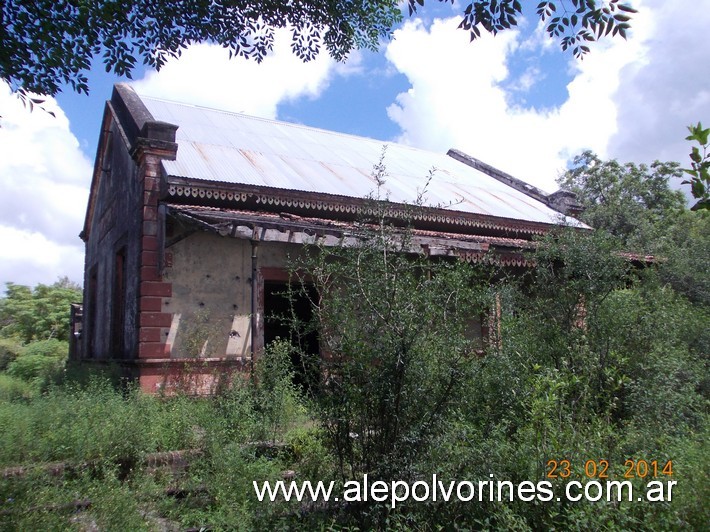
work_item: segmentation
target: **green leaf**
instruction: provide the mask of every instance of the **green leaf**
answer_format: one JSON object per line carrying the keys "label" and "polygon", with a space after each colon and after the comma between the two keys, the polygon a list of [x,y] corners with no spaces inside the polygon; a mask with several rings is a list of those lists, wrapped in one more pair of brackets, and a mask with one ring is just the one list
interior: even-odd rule
{"label": "green leaf", "polygon": [[618,4],[617,7],[619,10],[631,13],[637,13],[638,11],[629,5],[627,4]]}

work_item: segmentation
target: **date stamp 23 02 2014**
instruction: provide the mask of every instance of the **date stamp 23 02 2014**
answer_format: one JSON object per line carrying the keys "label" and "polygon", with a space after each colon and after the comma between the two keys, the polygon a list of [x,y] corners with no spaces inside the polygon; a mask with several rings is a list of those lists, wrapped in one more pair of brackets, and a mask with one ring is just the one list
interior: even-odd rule
{"label": "date stamp 23 02 2014", "polygon": [[[576,462],[566,459],[549,459],[546,465],[546,477],[552,479],[560,478],[561,479],[574,478],[605,479],[610,477],[614,471],[610,466],[609,460],[603,459],[580,461]],[[624,461],[622,477],[626,479],[643,478],[673,477],[673,465],[672,460],[662,460],[628,459]]]}

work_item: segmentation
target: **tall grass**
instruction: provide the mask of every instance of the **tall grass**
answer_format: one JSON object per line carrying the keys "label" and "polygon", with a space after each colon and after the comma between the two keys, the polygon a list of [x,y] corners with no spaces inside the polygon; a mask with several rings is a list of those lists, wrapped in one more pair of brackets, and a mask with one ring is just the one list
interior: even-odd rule
{"label": "tall grass", "polygon": [[[309,425],[295,389],[284,374],[282,379],[236,379],[232,387],[216,396],[199,398],[180,395],[166,397],[145,395],[135,388],[118,389],[106,378],[91,378],[87,383],[55,385],[41,395],[24,382],[1,374],[0,390],[4,390],[0,405],[0,530],[64,530],[68,528],[111,530],[149,530],[207,526],[213,529],[250,529],[268,527],[280,520],[284,509],[256,501],[251,481],[277,480],[285,469],[294,468],[294,454],[282,451],[263,457],[253,442],[268,436],[269,440],[289,441],[288,430]],[[145,458],[148,453],[191,449],[199,451],[190,455],[189,466],[183,470],[147,468]],[[309,456],[310,460],[328,462],[330,458]],[[264,410],[264,401],[274,401],[272,408]],[[176,489],[183,494],[178,497],[169,494]],[[59,461],[66,467],[55,467]]]}
{"label": "tall grass", "polygon": [[[0,401],[0,467],[28,463],[59,461],[83,462],[97,460],[123,460],[138,459],[142,453],[195,448],[201,446],[203,438],[233,439],[240,434],[249,432],[251,421],[247,403],[234,400],[233,395],[246,395],[245,390],[235,389],[224,397],[213,399],[199,399],[177,396],[169,399],[144,395],[133,389],[123,393],[114,389],[107,381],[93,381],[87,387],[71,386],[53,388],[47,393],[28,401]],[[215,408],[215,402],[228,401],[231,408]]]}

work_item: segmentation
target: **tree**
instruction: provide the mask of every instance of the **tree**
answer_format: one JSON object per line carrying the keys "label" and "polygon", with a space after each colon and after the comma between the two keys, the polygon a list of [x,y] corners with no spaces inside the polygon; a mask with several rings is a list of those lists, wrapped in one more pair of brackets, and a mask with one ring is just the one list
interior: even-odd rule
{"label": "tree", "polygon": [[615,160],[602,161],[593,152],[587,151],[573,159],[573,168],[559,178],[558,182],[563,189],[575,192],[584,209],[580,217],[586,223],[597,229],[602,229],[621,239],[626,246],[648,251],[652,239],[656,237],[655,230],[660,222],[670,223],[677,212],[686,209],[683,193],[669,189],[669,179],[682,176],[678,163],[656,161],[650,165],[629,163],[623,164]]}
{"label": "tree", "polygon": [[710,262],[710,212],[706,209],[700,209],[695,211],[687,210],[683,211],[676,216],[671,224],[659,230],[652,249],[653,253],[664,258],[659,267],[660,274],[664,282],[673,287],[678,293],[682,294],[695,304],[704,305],[710,308],[710,270],[707,266]]}
{"label": "tree", "polygon": [[[572,50],[573,54],[578,58],[589,52],[588,43],[609,34],[626,37],[626,30],[630,28],[630,14],[637,12],[629,4],[613,0],[606,1],[588,0],[550,0],[538,2],[535,13],[546,25],[546,31],[550,37],[559,39],[563,50]],[[475,0],[465,8],[464,15],[459,27],[470,32],[471,41],[481,36],[480,28],[493,34],[517,26],[516,17],[524,13],[520,0]],[[408,0],[410,15],[414,10],[417,4],[423,5],[423,0]]]}
{"label": "tree", "polygon": [[710,147],[710,142],[708,139],[710,135],[710,128],[703,128],[701,122],[694,126],[687,126],[690,133],[686,140],[698,142],[699,146],[693,146],[690,153],[691,165],[691,169],[682,169],[686,173],[692,177],[688,180],[684,180],[682,184],[690,184],[692,195],[699,201],[693,206],[693,210],[710,210],[710,154],[708,151]]}
{"label": "tree", "polygon": [[[214,42],[228,49],[232,55],[262,60],[273,47],[275,29],[290,28],[293,37],[292,51],[305,62],[315,57],[323,47],[336,60],[343,60],[351,50],[361,48],[376,49],[381,38],[390,38],[395,24],[402,19],[397,0],[351,0],[247,1],[177,0],[120,2],[115,0],[0,0],[0,77],[31,104],[40,103],[28,97],[29,93],[56,95],[64,83],[79,93],[89,93],[88,79],[85,74],[96,57],[100,56],[107,72],[129,76],[139,62],[159,69],[171,57],[177,57],[187,45],[198,42]],[[544,21],[549,35],[560,40],[562,48],[580,56],[589,51],[586,43],[610,34],[625,37],[632,7],[617,0],[551,0],[538,3],[534,14]],[[472,0],[464,10],[460,27],[470,32],[472,40],[481,35],[481,29],[494,34],[517,25],[516,17],[524,12],[519,0]],[[408,0],[411,15],[425,0]]]}
{"label": "tree", "polygon": [[[662,280],[695,304],[710,305],[710,276],[706,265],[710,259],[710,212],[702,207],[687,210],[683,193],[669,189],[668,179],[683,175],[678,163],[662,163],[657,161],[649,167],[630,163],[622,164],[615,160],[601,161],[594,153],[586,152],[574,159],[574,168],[565,173],[558,181],[562,188],[574,191],[585,209],[580,218],[595,228],[603,230],[619,238],[626,251],[638,251],[654,255],[659,259],[657,266]],[[698,167],[708,158],[695,147],[694,152],[700,160]],[[702,134],[702,127],[699,123],[694,132]]]}
{"label": "tree", "polygon": [[318,417],[326,433],[343,480],[357,479],[364,473],[380,479],[411,479],[422,473],[420,458],[429,450],[436,435],[465,397],[464,389],[470,383],[478,364],[479,337],[473,336],[472,321],[482,315],[490,306],[489,280],[481,270],[463,262],[452,264],[432,261],[424,257],[409,255],[407,233],[381,224],[380,230],[361,234],[359,244],[352,247],[320,248],[314,257],[299,265],[299,271],[309,272],[305,282],[315,284],[319,297],[313,300],[313,324],[325,355],[317,360],[321,370],[314,400]]}
{"label": "tree", "polygon": [[0,300],[0,337],[13,338],[25,343],[42,340],[54,339],[68,341],[70,330],[70,304],[82,300],[81,288],[64,278],[51,285],[38,284],[35,288],[7,282],[6,289],[6,296]]}

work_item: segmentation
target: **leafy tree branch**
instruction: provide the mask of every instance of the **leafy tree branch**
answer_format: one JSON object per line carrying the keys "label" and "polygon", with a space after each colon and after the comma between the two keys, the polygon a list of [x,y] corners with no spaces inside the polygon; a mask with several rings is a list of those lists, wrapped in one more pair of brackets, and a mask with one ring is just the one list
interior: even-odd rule
{"label": "leafy tree branch", "polygon": [[[340,62],[354,49],[377,49],[382,39],[388,39],[402,16],[397,0],[267,0],[174,0],[121,2],[117,0],[0,0],[0,78],[22,94],[57,95],[65,84],[78,93],[89,93],[87,73],[96,58],[100,58],[106,71],[129,77],[140,62],[159,70],[171,57],[178,57],[189,44],[204,42],[215,43],[229,50],[230,55],[262,60],[272,51],[276,29],[287,28],[292,32],[292,52],[303,61],[310,61],[323,50]],[[538,3],[515,0],[473,0],[463,6],[460,28],[469,32],[472,40],[481,36],[482,30],[494,34],[517,26],[519,17],[524,16],[524,3],[532,16],[544,20],[549,37],[559,40],[562,48],[580,57],[589,51],[588,43],[608,35],[626,36],[633,7],[619,0],[549,0]],[[424,5],[424,0],[407,0],[410,16]]]}
{"label": "leafy tree branch", "polygon": [[691,176],[689,180],[684,180],[682,184],[690,184],[692,195],[699,201],[691,208],[694,210],[710,210],[710,144],[709,140],[710,132],[710,128],[703,128],[701,122],[698,123],[687,127],[691,134],[685,140],[697,142],[699,146],[693,146],[690,155],[691,165],[691,169],[682,169],[685,173]]}

